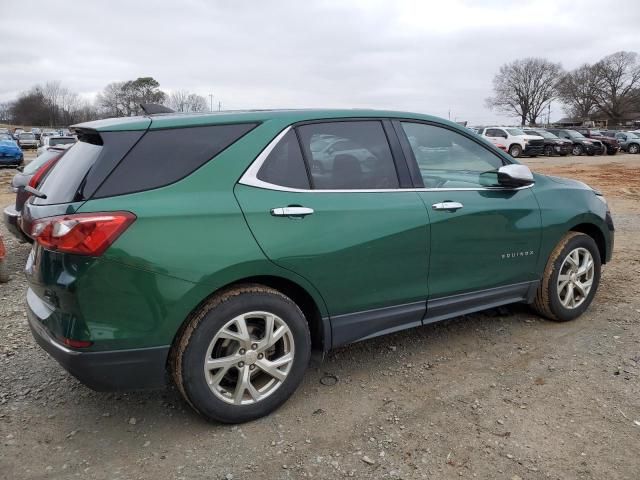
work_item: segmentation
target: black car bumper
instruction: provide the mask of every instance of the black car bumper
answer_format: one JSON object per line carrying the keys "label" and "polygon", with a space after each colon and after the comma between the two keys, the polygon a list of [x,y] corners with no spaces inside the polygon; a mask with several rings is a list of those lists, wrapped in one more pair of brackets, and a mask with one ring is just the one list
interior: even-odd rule
{"label": "black car bumper", "polygon": [[567,155],[571,153],[574,146],[570,143],[564,143],[562,144],[554,144],[553,147],[553,152],[556,154],[563,155]]}
{"label": "black car bumper", "polygon": [[47,307],[30,288],[27,293],[27,312],[28,322],[35,339],[40,346],[62,366],[82,383],[97,391],[125,391],[160,388],[166,386],[166,364],[170,346],[165,346],[148,348],[98,352],[80,351],[68,348],[53,337],[45,325]]}
{"label": "black car bumper", "polygon": [[543,155],[544,153],[544,144],[539,145],[535,145],[527,144],[523,152],[524,155],[532,156],[537,155]]}
{"label": "black car bumper", "polygon": [[23,233],[20,227],[20,213],[15,209],[15,205],[8,205],[3,211],[3,220],[8,230],[21,242],[26,242],[31,240]]}

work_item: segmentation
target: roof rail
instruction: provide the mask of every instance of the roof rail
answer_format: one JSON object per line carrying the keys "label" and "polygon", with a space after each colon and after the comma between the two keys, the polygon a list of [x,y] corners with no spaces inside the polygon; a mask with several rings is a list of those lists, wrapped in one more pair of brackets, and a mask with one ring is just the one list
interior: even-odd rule
{"label": "roof rail", "polygon": [[152,103],[145,103],[140,105],[141,109],[143,110],[146,115],[158,114],[165,113],[175,113],[174,110],[163,105]]}

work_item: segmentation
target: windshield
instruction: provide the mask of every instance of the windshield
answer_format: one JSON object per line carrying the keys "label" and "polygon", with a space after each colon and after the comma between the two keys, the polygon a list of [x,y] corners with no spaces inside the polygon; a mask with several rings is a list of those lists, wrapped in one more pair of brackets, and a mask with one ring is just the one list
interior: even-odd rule
{"label": "windshield", "polygon": [[518,136],[525,135],[525,134],[522,130],[515,128],[507,128],[506,131],[511,135]]}
{"label": "windshield", "polygon": [[33,139],[35,138],[33,134],[31,133],[23,133],[21,134],[20,135],[20,139]]}
{"label": "windshield", "polygon": [[0,141],[4,141],[7,140],[13,141],[13,139],[10,135],[6,134],[0,134]]}
{"label": "windshield", "polygon": [[600,131],[598,130],[592,130],[590,131],[592,135],[603,136],[605,135]]}
{"label": "windshield", "polygon": [[571,130],[567,130],[567,134],[568,134],[570,138],[587,138],[583,136],[583,135],[576,131]]}
{"label": "windshield", "polygon": [[559,137],[550,132],[544,131],[536,131],[536,135],[537,134],[545,138],[552,139],[558,139]]}

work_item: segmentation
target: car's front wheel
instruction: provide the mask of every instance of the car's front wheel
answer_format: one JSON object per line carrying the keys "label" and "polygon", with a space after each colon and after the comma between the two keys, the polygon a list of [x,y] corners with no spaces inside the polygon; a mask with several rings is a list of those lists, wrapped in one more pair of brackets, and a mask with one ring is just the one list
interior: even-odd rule
{"label": "car's front wheel", "polygon": [[533,304],[535,310],[542,315],[552,320],[561,321],[567,321],[578,317],[588,308],[594,297],[598,287],[601,273],[601,260],[598,248],[593,238],[585,234],[577,232],[569,232],[562,239],[550,255]]}
{"label": "car's front wheel", "polygon": [[517,158],[521,156],[522,154],[522,148],[521,146],[517,144],[512,144],[514,145],[511,145],[508,152],[512,157]]}
{"label": "car's front wheel", "polygon": [[302,379],[310,358],[311,345],[308,325],[302,312],[292,300],[276,290],[260,285],[245,285],[222,292],[211,298],[193,315],[177,340],[172,353],[172,371],[175,382],[184,397],[193,408],[208,419],[226,423],[240,423],[267,415],[283,404],[297,388]]}

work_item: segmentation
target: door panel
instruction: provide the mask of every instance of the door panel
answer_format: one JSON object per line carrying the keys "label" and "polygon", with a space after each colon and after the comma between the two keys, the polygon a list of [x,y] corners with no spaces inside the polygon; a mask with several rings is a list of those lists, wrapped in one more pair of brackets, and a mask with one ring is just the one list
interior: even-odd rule
{"label": "door panel", "polygon": [[[428,246],[428,215],[417,192],[390,191],[386,192],[294,192],[273,190],[238,184],[235,188],[235,193],[250,228],[267,257],[275,263],[304,277],[320,291],[332,316],[421,301],[427,298]],[[273,216],[270,209],[290,206],[305,207],[314,211],[303,217]],[[422,315],[417,311],[418,322]]]}
{"label": "door panel", "polygon": [[[471,291],[536,280],[536,265],[540,240],[541,223],[538,205],[531,189],[511,190],[478,190],[427,191],[419,193],[429,211],[431,226],[431,250],[429,280],[429,298],[436,298]],[[434,210],[431,205],[450,201],[462,204],[462,208],[454,211]]]}

